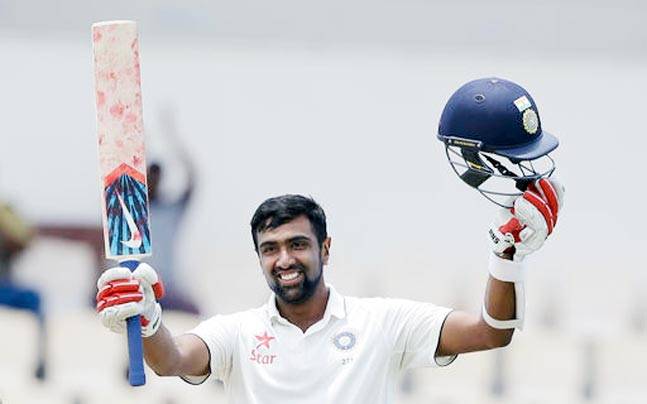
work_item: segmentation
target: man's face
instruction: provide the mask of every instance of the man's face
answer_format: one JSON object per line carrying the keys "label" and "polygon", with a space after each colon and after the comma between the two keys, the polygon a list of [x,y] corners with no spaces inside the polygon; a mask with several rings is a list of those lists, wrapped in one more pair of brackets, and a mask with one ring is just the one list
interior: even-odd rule
{"label": "man's face", "polygon": [[300,216],[274,229],[268,229],[257,234],[259,260],[268,285],[284,303],[297,304],[307,301],[314,293],[317,287],[322,280],[322,268],[328,261],[330,238],[325,239],[321,248],[313,231],[309,219],[305,216]]}

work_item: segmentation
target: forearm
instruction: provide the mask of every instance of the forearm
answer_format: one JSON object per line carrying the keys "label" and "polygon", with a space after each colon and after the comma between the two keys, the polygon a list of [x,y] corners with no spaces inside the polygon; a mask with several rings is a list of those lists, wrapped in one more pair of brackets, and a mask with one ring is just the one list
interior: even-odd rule
{"label": "forearm", "polygon": [[168,329],[162,323],[157,332],[151,336],[143,339],[144,356],[147,363],[154,372],[161,376],[169,376],[180,374],[182,359],[180,351],[173,337]]}
{"label": "forearm", "polygon": [[143,339],[144,351],[144,355],[147,363],[159,376],[199,376],[209,374],[209,362],[210,358],[209,351],[204,341],[197,336],[192,334],[184,334],[179,336],[173,337],[168,329],[162,323],[155,334],[149,337]]}
{"label": "forearm", "polygon": [[[437,356],[444,356],[493,349],[507,345],[511,340],[514,329],[497,329],[489,325],[480,314],[457,311],[452,311],[445,321],[441,335],[439,347],[436,352]],[[506,320],[515,317],[515,299],[514,284],[497,280],[490,276],[486,287],[484,304],[490,314],[498,319]]]}
{"label": "forearm", "polygon": [[[490,276],[487,284],[484,303],[487,311],[492,317],[498,320],[509,320],[515,318],[516,310],[514,283],[501,281]],[[490,326],[481,318],[480,324],[489,336],[489,339],[494,346],[503,346],[509,343],[513,335],[514,329],[497,329]]]}

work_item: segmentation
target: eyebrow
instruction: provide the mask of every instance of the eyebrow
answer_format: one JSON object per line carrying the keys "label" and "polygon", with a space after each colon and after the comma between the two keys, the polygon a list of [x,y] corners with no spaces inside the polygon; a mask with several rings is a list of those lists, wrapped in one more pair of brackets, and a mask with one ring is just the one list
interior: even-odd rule
{"label": "eyebrow", "polygon": [[306,241],[310,242],[311,241],[309,237],[301,235],[290,238],[290,239],[286,240],[289,242],[300,241]]}
{"label": "eyebrow", "polygon": [[[286,240],[288,243],[296,241],[306,241],[310,242],[311,240],[310,238],[304,235],[297,235]],[[279,244],[279,241],[273,240],[268,240],[270,241],[265,241],[260,244],[258,248],[262,248],[269,245],[274,245]]]}

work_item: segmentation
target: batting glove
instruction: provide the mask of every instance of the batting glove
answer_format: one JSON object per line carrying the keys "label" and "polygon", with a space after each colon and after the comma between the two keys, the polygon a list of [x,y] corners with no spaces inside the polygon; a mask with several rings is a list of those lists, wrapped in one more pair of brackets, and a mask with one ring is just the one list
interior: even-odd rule
{"label": "batting glove", "polygon": [[557,222],[558,215],[563,206],[565,187],[557,180],[552,178],[547,179],[542,178],[530,185],[524,193],[514,200],[513,208],[500,210],[489,230],[491,249],[498,256],[511,255],[514,261],[522,261],[525,256],[537,250],[542,246],[546,239],[553,231]]}
{"label": "batting glove", "polygon": [[98,292],[96,296],[96,308],[103,325],[112,331],[118,333],[124,333],[126,329],[126,319],[140,314],[142,337],[148,337],[155,334],[161,323],[161,308],[157,300],[162,298],[164,294],[163,285],[156,272],[151,266],[145,263],[140,263],[135,271],[131,272],[128,268],[122,267],[110,268],[103,273],[97,282]]}

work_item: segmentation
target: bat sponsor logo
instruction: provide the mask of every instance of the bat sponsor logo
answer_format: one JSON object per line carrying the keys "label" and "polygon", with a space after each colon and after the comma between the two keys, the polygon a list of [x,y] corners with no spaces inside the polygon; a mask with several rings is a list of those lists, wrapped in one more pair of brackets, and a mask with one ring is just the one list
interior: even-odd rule
{"label": "bat sponsor logo", "polygon": [[105,178],[104,199],[105,208],[104,213],[106,240],[106,253],[108,257],[118,259],[123,256],[131,254],[146,255],[151,253],[151,243],[149,223],[148,204],[146,190],[145,177],[143,173],[138,172],[125,164],[122,164]]}
{"label": "bat sponsor logo", "polygon": [[135,249],[139,248],[141,246],[142,242],[141,234],[130,212],[126,206],[124,201],[121,195],[117,192],[117,196],[125,218],[130,232],[130,240],[121,240],[121,243],[130,248]]}

